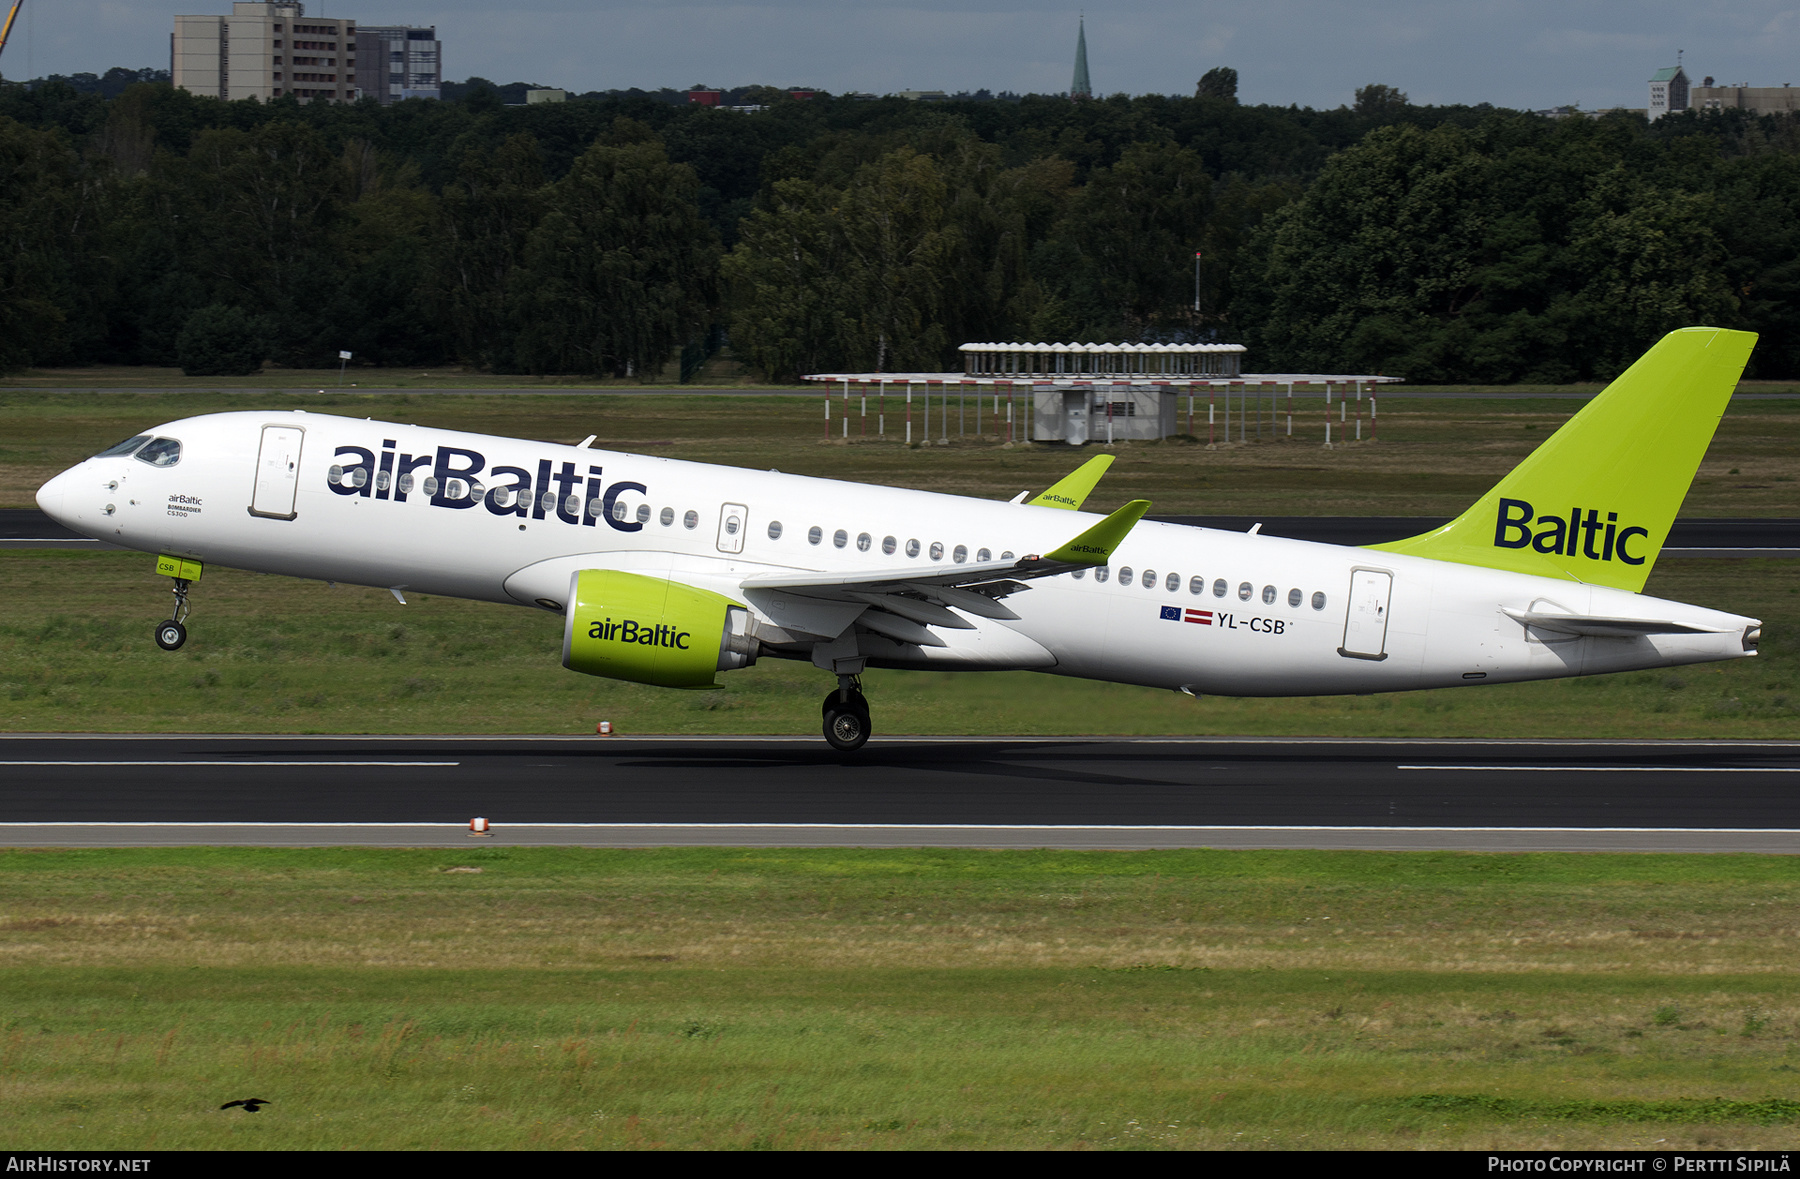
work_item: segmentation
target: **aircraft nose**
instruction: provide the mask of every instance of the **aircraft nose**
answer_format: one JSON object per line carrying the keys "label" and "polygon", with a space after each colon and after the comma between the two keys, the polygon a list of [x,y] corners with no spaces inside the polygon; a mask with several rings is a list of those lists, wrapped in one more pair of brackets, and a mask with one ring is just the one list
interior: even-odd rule
{"label": "aircraft nose", "polygon": [[71,526],[65,515],[63,506],[72,472],[66,471],[49,480],[37,490],[35,499],[40,509],[52,519],[66,527]]}

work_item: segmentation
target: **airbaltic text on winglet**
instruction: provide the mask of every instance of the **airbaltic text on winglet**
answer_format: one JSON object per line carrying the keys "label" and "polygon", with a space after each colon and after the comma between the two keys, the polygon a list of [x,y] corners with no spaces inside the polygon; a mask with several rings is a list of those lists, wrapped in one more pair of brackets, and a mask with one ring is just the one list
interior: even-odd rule
{"label": "airbaltic text on winglet", "polygon": [[1573,507],[1568,516],[1537,516],[1535,507],[1529,501],[1502,498],[1498,502],[1494,546],[1520,550],[1528,546],[1545,555],[1581,556],[1598,561],[1612,561],[1615,556],[1624,564],[1643,565],[1646,557],[1631,554],[1626,545],[1635,537],[1649,538],[1648,529],[1634,526],[1619,529],[1617,512],[1607,512],[1604,522],[1600,517],[1600,509],[1588,508]]}

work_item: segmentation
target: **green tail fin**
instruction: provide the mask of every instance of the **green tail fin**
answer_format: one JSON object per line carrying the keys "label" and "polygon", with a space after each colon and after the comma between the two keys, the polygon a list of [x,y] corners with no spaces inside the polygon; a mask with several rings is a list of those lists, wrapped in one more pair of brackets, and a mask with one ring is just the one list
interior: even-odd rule
{"label": "green tail fin", "polygon": [[1114,460],[1113,455],[1099,455],[1087,461],[1070,474],[1027,502],[1030,506],[1043,506],[1078,511]]}
{"label": "green tail fin", "polygon": [[1640,591],[1649,575],[1757,338],[1753,333],[1697,326],[1669,333],[1461,516],[1431,533],[1372,547],[1384,551]]}

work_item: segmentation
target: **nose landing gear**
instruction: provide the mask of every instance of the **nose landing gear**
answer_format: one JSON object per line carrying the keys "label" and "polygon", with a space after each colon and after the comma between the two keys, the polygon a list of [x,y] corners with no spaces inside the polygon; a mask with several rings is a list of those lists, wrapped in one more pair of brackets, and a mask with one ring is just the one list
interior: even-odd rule
{"label": "nose landing gear", "polygon": [[155,642],[162,650],[173,651],[183,646],[188,635],[184,623],[189,612],[188,593],[191,581],[177,577],[174,581],[173,593],[176,601],[174,617],[158,624],[154,633]]}
{"label": "nose landing gear", "polygon": [[827,695],[821,705],[824,736],[833,748],[846,753],[860,748],[867,742],[871,731],[870,708],[860,688],[860,677],[853,675],[838,675],[839,687]]}

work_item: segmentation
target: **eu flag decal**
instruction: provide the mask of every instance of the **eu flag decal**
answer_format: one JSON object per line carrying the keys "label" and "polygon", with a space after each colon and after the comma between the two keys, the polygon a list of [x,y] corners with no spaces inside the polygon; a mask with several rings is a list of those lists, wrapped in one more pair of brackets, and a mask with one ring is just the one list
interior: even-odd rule
{"label": "eu flag decal", "polygon": [[1180,608],[1171,606],[1162,606],[1160,616],[1162,620],[1167,620],[1180,621],[1182,617],[1182,611]]}

